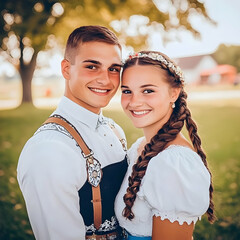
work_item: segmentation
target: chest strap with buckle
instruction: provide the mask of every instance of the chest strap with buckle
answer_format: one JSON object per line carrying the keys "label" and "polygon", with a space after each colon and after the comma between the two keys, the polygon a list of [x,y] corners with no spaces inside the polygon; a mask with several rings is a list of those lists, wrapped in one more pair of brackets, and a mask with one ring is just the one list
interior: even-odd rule
{"label": "chest strap with buckle", "polygon": [[93,157],[93,152],[89,149],[87,145],[75,127],[65,119],[58,115],[54,115],[54,116],[48,118],[44,123],[45,124],[51,123],[55,123],[63,127],[70,133],[77,143],[78,144],[82,151],[83,156],[86,160],[87,170],[87,174],[89,183],[92,185],[92,201],[93,207],[94,221],[94,225],[98,230],[102,222],[102,207],[100,187],[99,183],[100,183],[102,177],[102,173],[101,166],[98,160],[94,158]]}

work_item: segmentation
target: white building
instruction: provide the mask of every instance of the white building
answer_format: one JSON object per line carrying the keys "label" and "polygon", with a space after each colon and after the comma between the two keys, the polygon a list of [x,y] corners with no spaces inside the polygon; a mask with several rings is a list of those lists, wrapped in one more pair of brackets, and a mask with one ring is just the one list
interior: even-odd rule
{"label": "white building", "polygon": [[197,55],[199,56],[195,56],[179,58],[175,59],[175,61],[181,68],[183,70],[187,85],[188,84],[199,83],[200,81],[200,75],[202,71],[208,70],[213,68],[217,66],[218,65],[216,61],[209,55]]}

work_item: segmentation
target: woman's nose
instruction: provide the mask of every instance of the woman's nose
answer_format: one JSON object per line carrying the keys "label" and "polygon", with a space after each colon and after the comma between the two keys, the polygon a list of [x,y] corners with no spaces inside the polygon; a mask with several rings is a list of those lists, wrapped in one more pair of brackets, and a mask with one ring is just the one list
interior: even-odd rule
{"label": "woman's nose", "polygon": [[143,103],[141,99],[138,95],[134,94],[133,94],[130,100],[129,105],[129,106],[134,107],[138,107],[143,105]]}

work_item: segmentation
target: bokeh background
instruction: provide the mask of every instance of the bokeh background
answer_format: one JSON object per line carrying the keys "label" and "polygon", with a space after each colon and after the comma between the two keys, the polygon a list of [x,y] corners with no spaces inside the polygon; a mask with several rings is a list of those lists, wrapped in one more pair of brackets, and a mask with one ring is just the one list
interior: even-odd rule
{"label": "bokeh background", "polygon": [[[64,91],[64,80],[61,75],[60,66],[67,37],[77,26],[92,24],[103,25],[113,30],[119,38],[123,47],[123,59],[127,57],[129,53],[143,49],[156,50],[163,52],[175,60],[181,67],[185,73],[189,107],[197,124],[213,175],[215,208],[218,219],[213,225],[209,224],[205,215],[196,225],[193,239],[240,240],[240,126],[240,30],[239,26],[240,18],[240,2],[236,0],[104,0],[97,1],[89,0],[43,0],[39,1],[27,0],[1,0],[0,5],[0,239],[34,239],[26,212],[25,204],[17,183],[16,174],[17,161],[22,148],[27,140],[56,107]],[[135,129],[124,114],[120,105],[120,93],[119,91],[108,106],[104,110],[104,114],[112,118],[124,128],[129,146],[139,137],[143,135],[141,130]]]}

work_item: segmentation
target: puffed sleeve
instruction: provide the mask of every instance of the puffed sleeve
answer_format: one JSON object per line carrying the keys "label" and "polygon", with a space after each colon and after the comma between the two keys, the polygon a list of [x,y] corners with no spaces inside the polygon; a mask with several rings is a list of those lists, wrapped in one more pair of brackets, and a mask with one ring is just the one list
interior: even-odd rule
{"label": "puffed sleeve", "polygon": [[152,215],[160,216],[162,220],[167,219],[172,222],[177,221],[182,225],[184,221],[191,225],[191,221],[195,223],[207,210],[209,206],[209,197],[210,175],[198,154],[186,147],[173,145],[169,147],[164,151],[155,156],[149,163],[144,177],[141,184],[140,190],[138,193],[138,197],[145,200],[148,204],[152,211]]}

